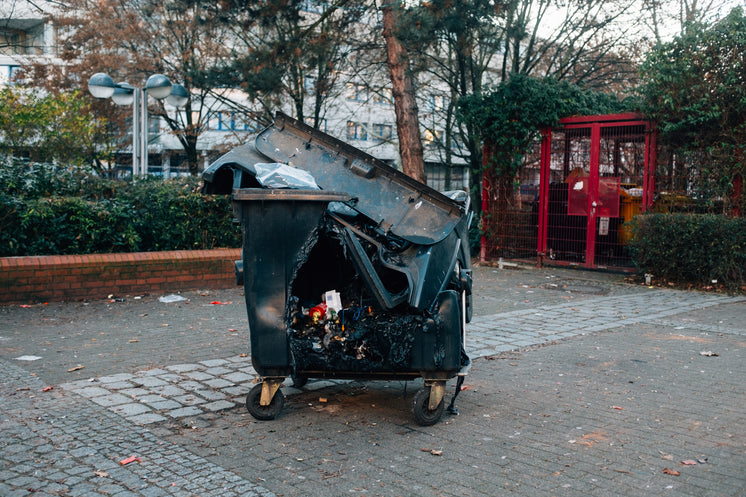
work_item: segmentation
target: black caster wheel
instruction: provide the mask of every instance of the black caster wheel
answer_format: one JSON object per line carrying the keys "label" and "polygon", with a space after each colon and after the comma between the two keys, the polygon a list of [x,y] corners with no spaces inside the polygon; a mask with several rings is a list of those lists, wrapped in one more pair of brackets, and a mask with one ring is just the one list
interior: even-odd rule
{"label": "black caster wheel", "polygon": [[292,375],[291,378],[292,382],[292,386],[296,388],[300,388],[304,387],[307,383],[308,381],[308,377],[303,375]]}
{"label": "black caster wheel", "polygon": [[437,423],[440,419],[444,410],[444,403],[443,398],[434,410],[429,410],[429,401],[431,389],[429,386],[416,391],[413,401],[413,410],[414,416],[418,424],[422,426],[431,426]]}
{"label": "black caster wheel", "polygon": [[281,390],[278,389],[268,406],[261,406],[260,401],[262,388],[262,384],[258,384],[251,389],[246,398],[246,408],[253,417],[259,420],[273,420],[279,415],[284,405],[285,397]]}

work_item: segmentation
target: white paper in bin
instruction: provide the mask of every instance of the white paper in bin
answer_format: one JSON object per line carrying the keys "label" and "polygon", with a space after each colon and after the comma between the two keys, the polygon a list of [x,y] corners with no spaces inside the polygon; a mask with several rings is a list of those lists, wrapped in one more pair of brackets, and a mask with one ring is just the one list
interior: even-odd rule
{"label": "white paper in bin", "polygon": [[325,292],[324,299],[327,307],[327,314],[330,314],[332,310],[337,314],[342,309],[341,298],[340,293],[335,290]]}

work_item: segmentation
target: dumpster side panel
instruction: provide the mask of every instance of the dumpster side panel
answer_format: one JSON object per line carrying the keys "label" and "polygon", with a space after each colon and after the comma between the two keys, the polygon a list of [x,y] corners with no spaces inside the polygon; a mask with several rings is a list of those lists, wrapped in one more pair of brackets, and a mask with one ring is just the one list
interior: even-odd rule
{"label": "dumpster side panel", "polygon": [[425,324],[423,331],[417,337],[413,347],[412,362],[412,369],[423,371],[427,377],[427,372],[457,372],[461,366],[461,328],[459,306],[459,297],[457,292],[449,290],[440,293],[438,297],[438,312],[433,319],[429,319]]}
{"label": "dumpster side panel", "polygon": [[284,320],[289,288],[295,273],[315,242],[318,232],[318,223],[325,207],[326,202],[284,201],[239,201],[240,213],[244,231],[243,250],[244,286],[250,332],[252,363],[261,376],[287,376],[290,372],[290,357]]}
{"label": "dumpster side panel", "polygon": [[418,269],[413,291],[410,298],[410,305],[421,310],[429,308],[436,300],[439,294],[447,284],[450,278],[458,256],[460,247],[460,242],[455,232],[451,232],[447,238],[435,245],[421,247],[413,263]]}

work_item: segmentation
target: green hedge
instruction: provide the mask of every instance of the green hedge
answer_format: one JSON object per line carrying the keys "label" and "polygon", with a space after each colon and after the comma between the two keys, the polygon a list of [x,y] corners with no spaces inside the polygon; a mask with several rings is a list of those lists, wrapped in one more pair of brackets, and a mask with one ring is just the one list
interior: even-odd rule
{"label": "green hedge", "polygon": [[229,197],[200,194],[199,180],[195,178],[179,178],[166,181],[152,178],[135,182],[108,180],[89,175],[62,170],[52,175],[46,166],[33,170],[26,166],[13,175],[5,168],[0,176],[0,256],[72,254],[200,249],[241,246],[240,227],[233,224]]}
{"label": "green hedge", "polygon": [[746,283],[746,219],[704,214],[648,214],[635,217],[633,221],[630,248],[634,262],[641,271],[672,282],[696,284],[709,284],[714,280],[725,287],[742,288]]}

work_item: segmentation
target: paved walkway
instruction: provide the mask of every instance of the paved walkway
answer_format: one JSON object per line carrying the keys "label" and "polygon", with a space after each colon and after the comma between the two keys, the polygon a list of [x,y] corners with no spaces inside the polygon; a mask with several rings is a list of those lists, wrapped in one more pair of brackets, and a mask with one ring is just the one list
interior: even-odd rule
{"label": "paved walkway", "polygon": [[[161,304],[148,295],[123,307],[115,302],[0,308],[0,371],[4,404],[0,409],[0,495],[371,495],[493,495],[498,487],[523,495],[642,495],[672,490],[675,495],[739,495],[746,481],[746,437],[739,428],[744,426],[746,297],[686,292],[623,284],[618,276],[567,270],[504,270],[476,269],[475,317],[468,327],[467,349],[475,364],[459,403],[462,415],[427,429],[415,426],[407,409],[413,389],[395,382],[312,382],[301,391],[287,386],[288,406],[278,421],[257,423],[240,406],[256,375],[244,350],[248,341],[242,298],[235,290],[190,295],[189,305]],[[681,437],[698,449],[677,454],[669,440]],[[707,377],[696,375],[680,380],[681,373],[706,361]],[[621,450],[629,464],[605,464]],[[580,452],[604,446],[599,460]],[[707,444],[695,436],[706,422]],[[629,390],[642,383],[651,386],[633,395]],[[657,389],[669,391],[667,399],[654,398]],[[332,435],[350,433],[351,445]],[[660,409],[677,421],[666,424]],[[609,377],[624,377],[628,383],[609,381]],[[129,456],[140,458],[125,465],[119,464]],[[623,448],[638,445],[638,455]],[[448,471],[431,474],[434,465]],[[605,402],[587,397],[590,390]]]}

